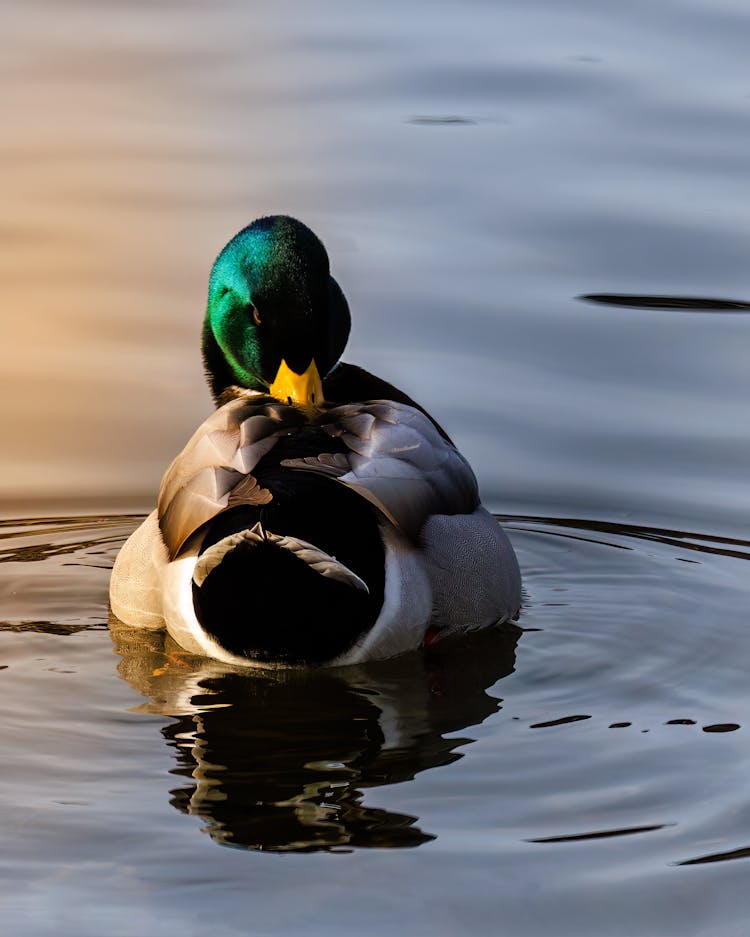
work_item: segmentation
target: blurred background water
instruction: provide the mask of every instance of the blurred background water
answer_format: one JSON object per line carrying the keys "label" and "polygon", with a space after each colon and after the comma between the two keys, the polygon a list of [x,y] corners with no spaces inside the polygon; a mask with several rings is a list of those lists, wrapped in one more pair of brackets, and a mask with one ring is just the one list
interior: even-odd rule
{"label": "blurred background water", "polygon": [[[747,636],[748,400],[750,173],[750,8],[734,0],[661,0],[626,4],[420,0],[410,4],[176,2],[109,4],[3,3],[0,273],[1,577],[0,686],[4,693],[2,917],[13,934],[259,933],[430,933],[737,935],[746,931],[750,814],[747,803]],[[122,540],[152,504],[162,471],[212,405],[202,379],[199,338],[209,265],[227,239],[255,216],[278,212],[295,214],[321,235],[354,312],[347,358],[400,385],[436,415],[473,463],[487,505],[504,516],[525,573],[524,631],[354,673],[251,680],[115,631],[115,656],[106,626],[108,569]],[[734,300],[723,312],[697,300]]]}

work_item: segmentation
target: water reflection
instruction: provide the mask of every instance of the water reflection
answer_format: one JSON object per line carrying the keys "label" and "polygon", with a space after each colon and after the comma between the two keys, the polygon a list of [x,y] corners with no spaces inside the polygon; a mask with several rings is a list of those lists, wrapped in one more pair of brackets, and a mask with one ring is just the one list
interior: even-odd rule
{"label": "water reflection", "polygon": [[629,308],[681,310],[687,311],[750,312],[750,302],[729,299],[685,296],[663,296],[599,293],[597,294],[584,294],[578,297],[583,301],[595,304]]}
{"label": "water reflection", "polygon": [[211,839],[223,845],[273,851],[308,851],[363,847],[414,847],[435,837],[418,826],[419,818],[363,804],[365,790],[408,781],[424,770],[451,763],[463,755],[455,750],[471,741],[471,737],[444,737],[484,721],[502,702],[487,690],[514,669],[516,644],[521,630],[514,626],[489,631],[392,661],[338,670],[243,672],[185,654],[161,634],[136,631],[111,621],[121,676],[148,701],[137,710],[177,717],[161,731],[174,752],[181,784],[170,792],[172,805],[182,812],[203,818]]}

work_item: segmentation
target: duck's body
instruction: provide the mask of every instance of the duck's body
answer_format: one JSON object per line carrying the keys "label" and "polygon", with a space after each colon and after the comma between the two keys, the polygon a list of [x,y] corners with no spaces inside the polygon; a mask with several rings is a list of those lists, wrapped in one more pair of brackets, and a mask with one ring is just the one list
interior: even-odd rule
{"label": "duck's body", "polygon": [[202,425],[164,475],[157,508],[125,544],[114,566],[110,594],[113,613],[127,624],[167,629],[183,648],[229,662],[271,664],[345,664],[391,656],[420,646],[427,637],[486,626],[515,616],[520,604],[520,573],[511,545],[498,523],[481,507],[474,473],[436,422],[402,392],[357,367],[336,363],[348,335],[348,311],[343,295],[328,273],[327,258],[320,242],[300,223],[282,216],[256,222],[229,243],[213,268],[204,336],[204,359],[218,408]]}

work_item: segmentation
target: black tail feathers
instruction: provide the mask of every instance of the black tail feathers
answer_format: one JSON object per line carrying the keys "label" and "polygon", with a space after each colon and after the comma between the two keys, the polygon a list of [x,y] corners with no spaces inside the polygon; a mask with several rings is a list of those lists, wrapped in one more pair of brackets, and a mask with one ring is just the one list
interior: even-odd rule
{"label": "black tail feathers", "polygon": [[382,608],[384,581],[384,550],[374,517],[369,511],[365,530],[351,531],[351,517],[332,522],[313,542],[291,533],[283,534],[268,530],[257,521],[252,524],[245,508],[223,515],[208,532],[193,576],[193,599],[196,615],[203,628],[224,648],[237,656],[261,662],[291,664],[321,664],[332,660],[346,651],[373,626]]}

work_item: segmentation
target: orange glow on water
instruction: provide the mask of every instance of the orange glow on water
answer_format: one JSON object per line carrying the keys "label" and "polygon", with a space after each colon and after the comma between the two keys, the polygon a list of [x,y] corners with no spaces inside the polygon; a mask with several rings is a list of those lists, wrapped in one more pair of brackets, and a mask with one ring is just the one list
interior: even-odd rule
{"label": "orange glow on water", "polygon": [[199,8],[181,10],[178,19],[169,4],[133,15],[125,8],[69,4],[62,19],[54,3],[15,8],[2,69],[5,92],[0,107],[4,127],[0,275],[3,340],[0,346],[0,422],[3,438],[0,466],[0,502],[44,497],[119,496],[147,499],[154,491],[163,468],[211,404],[202,380],[199,339],[208,270],[218,249],[230,235],[258,214],[289,209],[290,177],[298,186],[306,174],[299,142],[307,136],[305,111],[290,97],[265,100],[261,75],[274,63],[273,35],[249,13],[222,20]]}

